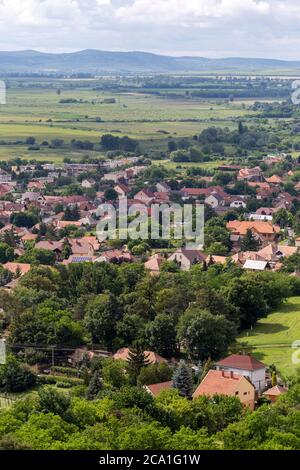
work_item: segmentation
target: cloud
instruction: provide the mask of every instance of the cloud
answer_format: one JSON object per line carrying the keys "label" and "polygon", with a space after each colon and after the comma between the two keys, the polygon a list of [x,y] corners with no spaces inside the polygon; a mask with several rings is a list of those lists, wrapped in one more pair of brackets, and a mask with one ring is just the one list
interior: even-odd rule
{"label": "cloud", "polygon": [[299,34],[300,4],[299,0],[0,0],[0,24],[1,30],[0,49],[22,49],[27,48],[52,51],[75,50],[86,48],[113,50],[143,50],[163,53],[200,55],[217,57],[226,56],[246,56],[290,58],[300,58],[299,49],[300,44]]}
{"label": "cloud", "polygon": [[119,8],[116,13],[118,17],[125,21],[133,22],[138,21],[159,23],[192,24],[199,18],[204,20],[213,18],[236,17],[242,14],[250,13],[265,14],[270,10],[270,5],[267,1],[261,0],[256,1],[254,0],[159,0],[135,0],[132,4]]}

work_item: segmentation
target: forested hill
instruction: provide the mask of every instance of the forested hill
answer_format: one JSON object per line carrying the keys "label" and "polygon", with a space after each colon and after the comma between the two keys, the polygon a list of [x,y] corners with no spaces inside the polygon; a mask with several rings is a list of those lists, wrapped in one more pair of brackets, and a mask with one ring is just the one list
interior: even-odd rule
{"label": "forested hill", "polygon": [[146,72],[166,73],[185,72],[228,72],[253,73],[278,71],[294,73],[300,72],[300,61],[288,61],[269,59],[235,58],[211,59],[200,57],[174,57],[142,52],[113,52],[93,50],[86,50],[70,53],[46,53],[30,50],[22,51],[0,52],[0,73],[44,73],[48,72],[67,73],[99,73]]}

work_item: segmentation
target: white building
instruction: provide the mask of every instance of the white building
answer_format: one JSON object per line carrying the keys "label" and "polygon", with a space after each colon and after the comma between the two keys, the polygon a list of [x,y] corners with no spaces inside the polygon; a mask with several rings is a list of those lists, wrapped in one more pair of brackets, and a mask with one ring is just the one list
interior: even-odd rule
{"label": "white building", "polygon": [[236,374],[242,375],[248,378],[254,386],[257,392],[262,393],[266,388],[266,366],[262,363],[253,357],[249,355],[241,355],[233,354],[222,360],[216,363],[216,370],[222,370],[232,372]]}

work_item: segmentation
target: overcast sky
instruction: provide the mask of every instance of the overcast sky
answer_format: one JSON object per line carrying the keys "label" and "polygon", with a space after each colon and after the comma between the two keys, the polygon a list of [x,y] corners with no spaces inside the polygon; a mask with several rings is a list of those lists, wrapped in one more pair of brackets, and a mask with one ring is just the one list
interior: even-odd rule
{"label": "overcast sky", "polygon": [[172,55],[197,55],[209,57],[226,57],[230,56],[261,57],[288,59],[300,59],[300,0],[0,0],[0,50],[13,50],[34,49],[42,51],[56,52],[80,50],[88,48],[104,50],[139,50]]}

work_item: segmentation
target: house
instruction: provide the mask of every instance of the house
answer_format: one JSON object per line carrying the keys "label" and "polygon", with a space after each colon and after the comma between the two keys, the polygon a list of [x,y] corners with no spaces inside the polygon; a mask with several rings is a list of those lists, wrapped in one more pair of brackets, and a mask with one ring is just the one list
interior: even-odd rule
{"label": "house", "polygon": [[114,189],[117,193],[120,198],[123,198],[127,196],[130,190],[129,189],[125,184],[119,183],[114,187]]}
{"label": "house", "polygon": [[81,347],[74,350],[68,357],[68,363],[74,366],[76,366],[82,362],[84,358],[87,358],[91,360],[96,357],[98,358],[101,357],[106,358],[111,357],[111,353],[107,351],[99,350],[89,350],[85,347]]}
{"label": "house", "polygon": [[147,205],[151,204],[154,201],[155,197],[154,193],[148,189],[143,189],[137,193],[134,197],[134,199],[136,199]]}
{"label": "house", "polygon": [[247,219],[249,220],[256,221],[265,221],[272,222],[273,218],[271,215],[260,215],[255,213],[251,213],[247,215]]}
{"label": "house", "polygon": [[274,403],[277,401],[278,397],[284,394],[288,391],[288,389],[280,385],[277,385],[265,391],[263,394],[267,399],[273,403]]}
{"label": "house", "polygon": [[167,203],[171,200],[170,199],[169,193],[163,192],[154,192],[154,196],[155,198],[154,202],[160,204]]}
{"label": "house", "polygon": [[244,265],[247,260],[258,261],[266,261],[263,257],[258,254],[258,252],[252,251],[248,251],[242,252],[244,251],[240,251],[237,253],[230,257],[232,261],[240,266],[244,266]]}
{"label": "house", "polygon": [[0,195],[3,196],[4,196],[9,193],[14,189],[12,185],[4,183],[3,183],[1,184],[0,185]]}
{"label": "house", "polygon": [[30,181],[27,186],[27,188],[29,191],[37,189],[37,190],[41,190],[45,189],[46,183],[43,181]]}
{"label": "house", "polygon": [[184,188],[181,190],[182,196],[183,198],[187,199],[191,198],[196,199],[200,197],[204,197],[202,198],[208,197],[210,193],[207,190],[207,188]]}
{"label": "house", "polygon": [[274,208],[266,207],[261,207],[257,209],[256,212],[257,215],[267,216],[271,216],[272,217],[275,212],[275,210]]}
{"label": "house", "polygon": [[206,261],[207,265],[218,264],[226,264],[229,258],[225,257],[227,256],[212,255],[208,255],[206,259]]}
{"label": "house", "polygon": [[[151,364],[166,364],[167,362],[168,361],[158,354],[152,351],[144,351],[145,356],[148,363]],[[112,357],[116,360],[120,360],[127,361],[129,360],[129,353],[130,349],[128,348],[120,348]]]}
{"label": "house", "polygon": [[37,239],[38,235],[39,234],[30,233],[28,233],[24,235],[21,238],[22,242],[26,242],[35,241]]}
{"label": "house", "polygon": [[205,198],[205,203],[214,209],[222,205],[224,205],[224,198],[217,192],[212,192],[210,195]]}
{"label": "house", "polygon": [[246,199],[240,196],[229,196],[225,198],[225,205],[230,207],[231,208],[243,208],[245,209],[247,205]]}
{"label": "house", "polygon": [[92,179],[84,179],[81,184],[82,187],[86,189],[90,189],[94,187],[95,185],[95,181]]}
{"label": "house", "polygon": [[241,241],[246,234],[248,230],[252,231],[254,237],[262,243],[265,244],[269,242],[274,242],[280,232],[280,228],[276,225],[272,225],[271,223],[264,221],[243,221],[236,220],[228,222],[226,227],[231,233],[234,237],[231,236],[231,242],[237,242]]}
{"label": "house", "polygon": [[57,259],[60,260],[62,259],[62,253],[64,246],[64,241],[62,240],[60,241],[39,241],[35,246],[36,249],[41,249],[51,251],[55,253]]}
{"label": "house", "polygon": [[161,265],[166,261],[166,258],[160,254],[158,253],[157,253],[150,257],[148,261],[144,263],[144,266],[146,270],[149,270],[152,275],[159,274]]}
{"label": "house", "polygon": [[89,235],[85,236],[80,240],[84,243],[88,243],[92,245],[95,252],[99,250],[100,248],[100,244],[98,238],[95,236],[87,236]]}
{"label": "house", "polygon": [[67,227],[72,226],[79,228],[83,226],[83,225],[82,221],[72,221],[58,220],[54,220],[53,223],[55,229],[57,230],[61,230]]}
{"label": "house", "polygon": [[203,263],[206,259],[207,256],[199,250],[191,250],[183,248],[180,248],[168,258],[168,261],[174,261],[179,264],[181,270],[186,271],[190,269],[192,265],[199,263]]}
{"label": "house", "polygon": [[263,392],[266,387],[266,366],[261,362],[249,355],[243,355],[233,354],[222,360],[216,363],[216,367],[217,371],[233,372],[233,373],[242,375],[248,378],[254,386],[258,392]]}
{"label": "house", "polygon": [[45,204],[45,200],[44,196],[40,193],[38,192],[28,191],[23,194],[21,200],[22,204],[27,204],[34,203]]}
{"label": "house", "polygon": [[68,172],[68,174],[74,175],[76,176],[81,174],[82,173],[95,172],[99,168],[99,164],[79,163],[64,163],[64,170]]}
{"label": "house", "polygon": [[95,253],[95,251],[92,243],[90,243],[83,238],[81,239],[68,239],[68,242],[72,251],[72,254],[76,256],[80,256],[93,257]]}
{"label": "house", "polygon": [[12,175],[8,173],[2,169],[0,169],[0,183],[4,183],[11,182],[12,178]]}
{"label": "house", "polygon": [[250,260],[246,260],[245,264],[243,265],[243,269],[245,269],[253,271],[262,271],[266,270],[271,269],[271,268],[268,262],[266,261]]}
{"label": "house", "polygon": [[21,276],[29,272],[31,268],[31,265],[27,263],[20,263],[12,262],[8,262],[4,264],[3,267],[15,275],[19,273],[20,275]]}
{"label": "house", "polygon": [[218,370],[210,370],[197,388],[193,394],[193,399],[195,399],[202,395],[212,397],[215,395],[224,395],[239,398],[241,402],[244,406],[254,410],[255,400],[255,388],[244,375],[235,373],[230,371]]}
{"label": "house", "polygon": [[298,251],[298,247],[296,246],[281,245],[274,243],[272,243],[259,250],[258,253],[261,256],[266,260],[270,262],[276,262],[281,260],[282,258],[291,256],[297,253]]}
{"label": "house", "polygon": [[72,255],[70,257],[62,262],[65,266],[66,265],[74,263],[83,263],[90,262],[88,263],[94,262],[94,257],[90,256]]}
{"label": "house", "polygon": [[203,188],[182,188],[181,192],[183,199],[187,199],[191,198],[196,199],[202,198],[205,199],[209,197],[210,195],[218,193],[217,194],[223,199],[225,199],[227,195],[228,196],[224,190],[221,186],[209,186],[211,187]]}
{"label": "house", "polygon": [[281,209],[291,210],[293,206],[293,202],[295,198],[288,193],[284,192],[278,194],[277,198],[273,201],[273,204],[274,208],[279,209],[283,208]]}
{"label": "house", "polygon": [[252,168],[244,168],[239,171],[237,178],[238,181],[253,182],[263,182],[264,178],[263,173],[260,167],[256,167]]}
{"label": "house", "polygon": [[173,381],[166,381],[168,382],[156,383],[158,384],[145,385],[143,388],[150,394],[154,397],[158,396],[163,390],[169,390],[173,385]]}
{"label": "house", "polygon": [[282,185],[283,183],[283,182],[282,178],[277,175],[273,175],[272,177],[268,178],[266,178],[266,182],[270,184],[271,186],[274,185]]}
{"label": "house", "polygon": [[156,185],[157,192],[170,193],[171,191],[171,189],[167,183],[163,182],[158,182]]}
{"label": "house", "polygon": [[124,171],[120,171],[116,172],[112,172],[104,174],[102,178],[102,181],[112,181],[116,184],[121,180],[126,180],[127,178],[126,172]]}
{"label": "house", "polygon": [[[257,200],[261,200],[269,198],[273,198],[274,196],[274,191],[268,184],[268,188],[257,188],[256,191],[256,198]],[[266,184],[268,183],[264,183]]]}
{"label": "house", "polygon": [[10,211],[0,210],[0,222],[5,225],[9,223],[12,213]]}
{"label": "house", "polygon": [[118,264],[124,262],[133,262],[134,259],[131,253],[115,249],[116,250],[109,250],[101,253],[95,260],[95,262],[99,262],[114,263]]}

